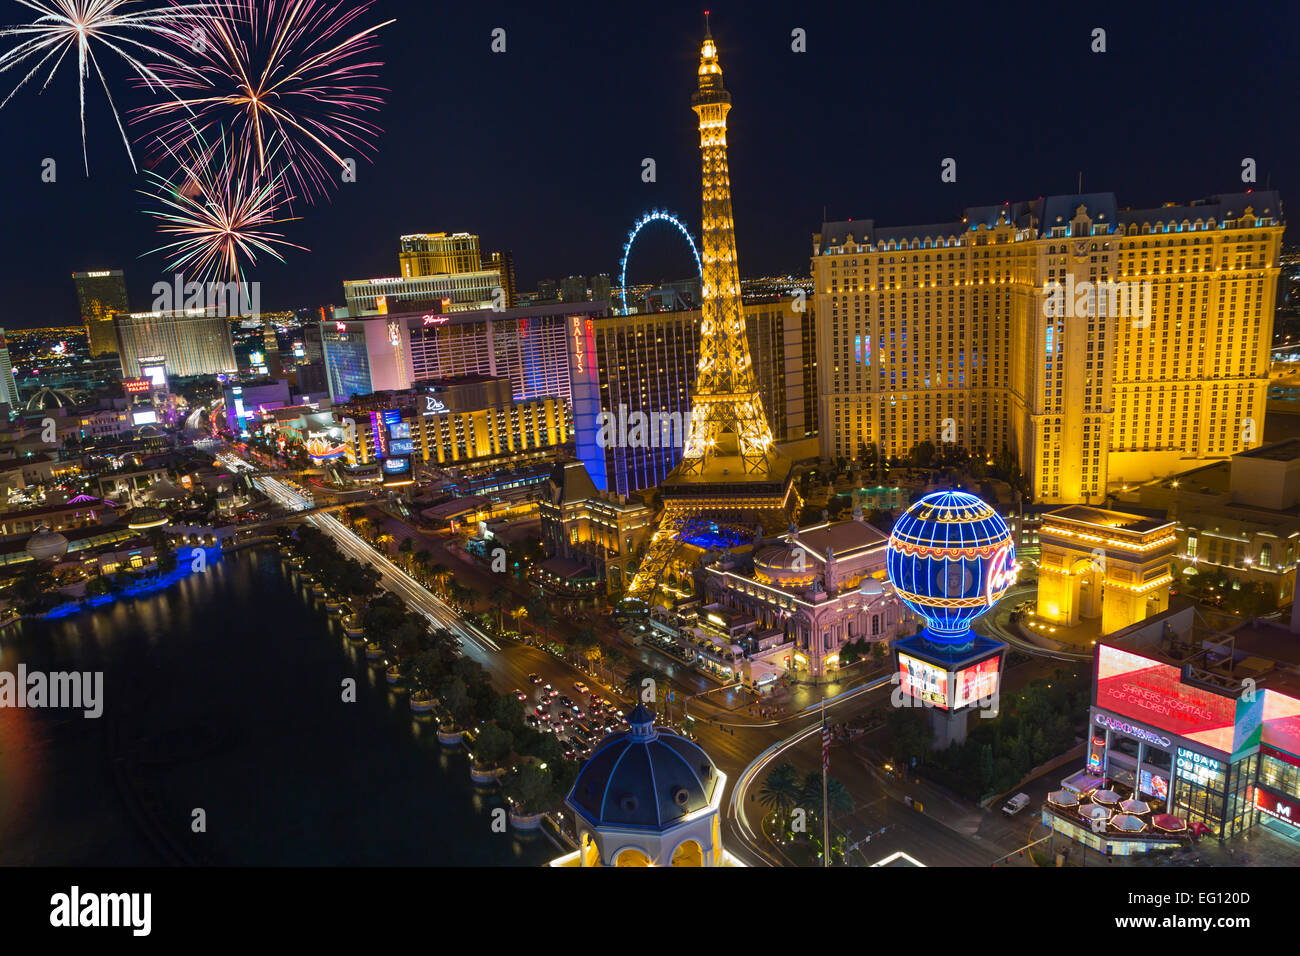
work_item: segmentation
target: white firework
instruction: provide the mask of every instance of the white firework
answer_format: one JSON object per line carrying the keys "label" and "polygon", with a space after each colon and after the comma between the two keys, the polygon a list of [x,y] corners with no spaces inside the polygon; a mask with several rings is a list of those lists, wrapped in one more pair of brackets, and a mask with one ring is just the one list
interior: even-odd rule
{"label": "white firework", "polygon": [[185,67],[181,60],[143,40],[159,38],[181,39],[179,23],[207,5],[153,9],[127,10],[139,0],[15,0],[20,4],[40,14],[31,24],[0,27],[0,37],[23,37],[17,46],[0,56],[0,73],[36,62],[0,105],[1,109],[49,60],[54,60],[42,85],[43,91],[67,55],[75,49],[77,56],[81,127],[85,168],[89,175],[85,120],[85,83],[92,67],[102,83],[134,170],[135,162],[131,147],[106,79],[95,56],[95,46],[101,46],[117,54],[151,87],[166,88],[164,84],[136,54],[160,57],[174,66]]}

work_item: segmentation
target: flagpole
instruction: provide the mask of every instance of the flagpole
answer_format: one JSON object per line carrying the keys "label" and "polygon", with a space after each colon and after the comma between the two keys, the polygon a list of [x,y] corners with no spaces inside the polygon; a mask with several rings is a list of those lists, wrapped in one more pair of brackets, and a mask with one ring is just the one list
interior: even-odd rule
{"label": "flagpole", "polygon": [[821,708],[822,721],[823,775],[823,866],[828,868],[830,851],[829,840],[828,791],[828,769],[829,755],[827,738],[826,707],[824,692]]}

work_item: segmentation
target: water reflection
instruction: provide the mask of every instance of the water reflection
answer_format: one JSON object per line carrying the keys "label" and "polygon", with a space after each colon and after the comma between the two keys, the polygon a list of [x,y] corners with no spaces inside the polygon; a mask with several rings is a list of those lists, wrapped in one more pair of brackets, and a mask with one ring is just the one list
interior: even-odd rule
{"label": "water reflection", "polygon": [[[394,693],[318,602],[302,589],[274,551],[235,555],[162,591],[51,621],[22,623],[0,646],[2,668],[104,671],[104,718],[88,721],[78,712],[0,708],[0,864],[141,865],[190,861],[219,864],[306,865],[539,864],[555,854],[549,842],[492,833],[490,811],[503,805],[499,792],[477,792],[470,781],[467,757],[438,747],[433,725],[412,719],[404,694]],[[355,704],[341,702],[340,678],[366,670]],[[207,811],[208,833],[192,835],[188,823],[194,806]]]}

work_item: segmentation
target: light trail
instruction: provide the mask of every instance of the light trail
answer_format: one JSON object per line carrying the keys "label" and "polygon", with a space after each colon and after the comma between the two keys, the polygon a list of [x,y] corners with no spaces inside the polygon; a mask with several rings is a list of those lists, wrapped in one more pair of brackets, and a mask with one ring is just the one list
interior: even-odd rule
{"label": "light trail", "polygon": [[[331,515],[318,513],[304,519],[332,538],[346,556],[375,567],[387,589],[400,597],[415,611],[437,626],[452,632],[473,652],[471,656],[486,664],[491,653],[500,650],[500,646],[488,636],[461,619],[458,613],[418,583],[390,559],[374,550],[369,544]],[[271,499],[293,511],[303,511],[313,507],[313,499],[296,491],[282,480],[266,476],[259,476],[253,479],[255,485]],[[234,472],[257,470],[252,465],[232,454],[224,453],[215,457]]]}
{"label": "light trail", "polygon": [[[728,816],[735,819],[734,832],[749,850],[759,856],[770,865],[780,865],[762,845],[760,836],[748,820],[745,797],[749,787],[761,771],[774,759],[820,731],[820,719],[806,726],[768,748],[746,767],[737,777],[729,799]],[[891,673],[837,695],[825,702],[829,708],[890,684],[895,676]],[[821,702],[814,705],[820,711]]]}

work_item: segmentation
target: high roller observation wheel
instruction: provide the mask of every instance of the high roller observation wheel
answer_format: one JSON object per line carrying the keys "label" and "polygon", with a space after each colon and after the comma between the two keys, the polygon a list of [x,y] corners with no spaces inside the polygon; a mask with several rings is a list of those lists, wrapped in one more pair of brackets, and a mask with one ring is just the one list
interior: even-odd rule
{"label": "high roller observation wheel", "polygon": [[626,268],[631,249],[642,228],[654,222],[666,222],[676,227],[688,244],[696,262],[698,275],[702,278],[702,261],[696,243],[684,223],[671,213],[661,210],[653,210],[638,219],[629,234],[622,251],[619,273],[619,287],[623,300],[622,314],[628,315],[626,284]]}

